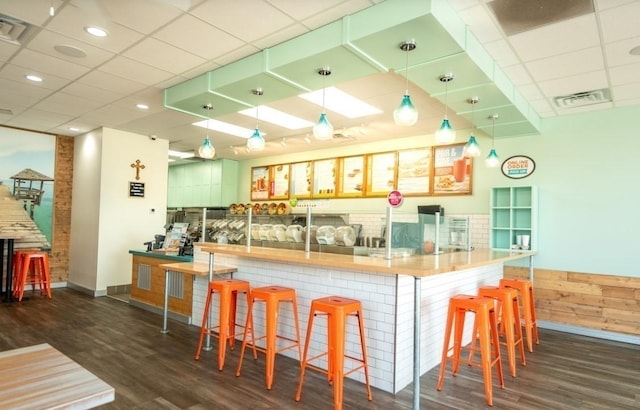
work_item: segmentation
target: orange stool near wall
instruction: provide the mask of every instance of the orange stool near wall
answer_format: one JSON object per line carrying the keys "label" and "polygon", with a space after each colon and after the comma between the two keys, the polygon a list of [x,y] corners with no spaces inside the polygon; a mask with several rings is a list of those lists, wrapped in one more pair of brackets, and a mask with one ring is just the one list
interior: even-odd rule
{"label": "orange stool near wall", "polygon": [[[243,326],[236,323],[236,315],[237,293],[245,293],[247,298],[247,305],[250,306],[249,296],[250,290],[250,285],[248,281],[232,279],[222,279],[209,282],[207,297],[204,310],[198,347],[195,356],[195,360],[199,360],[203,342],[205,335],[216,337],[219,341],[218,352],[218,369],[223,370],[225,359],[227,342],[233,350],[236,333],[236,328]],[[209,321],[211,302],[213,297],[216,292],[220,295],[219,320],[219,324],[211,327]],[[218,330],[217,335],[214,330]]]}
{"label": "orange stool near wall", "polygon": [[[370,389],[362,310],[361,301],[336,296],[332,296],[313,300],[311,304],[309,320],[303,357],[299,384],[295,399],[300,402],[304,376],[306,368],[327,374],[329,383],[333,383],[334,399],[334,409],[338,410],[342,409],[343,393],[343,378],[360,369],[364,369],[365,381],[368,400],[372,400],[372,394]],[[307,359],[314,317],[318,315],[325,315],[328,319],[327,325],[328,339],[328,351],[311,358]],[[345,355],[345,339],[346,321],[349,316],[356,316],[358,321],[362,358]],[[326,370],[310,364],[311,361],[327,356],[328,369]],[[361,364],[344,373],[344,357],[361,363]]]}
{"label": "orange stool near wall", "polygon": [[[465,316],[467,312],[475,313],[480,344],[481,364],[477,366],[482,367],[487,404],[492,407],[493,401],[492,376],[491,368],[495,365],[497,370],[498,379],[501,387],[504,388],[504,383],[500,353],[496,314],[493,300],[489,298],[461,294],[452,297],[449,301],[448,313],[443,347],[442,358],[437,386],[438,391],[442,390],[445,374],[447,361],[449,360],[449,352],[453,350],[452,359],[452,375],[456,375],[459,367],[462,338]],[[454,337],[453,346],[450,350],[449,345],[452,328],[454,328]],[[490,352],[493,346],[493,358]]]}
{"label": "orange stool near wall", "polygon": [[[519,317],[520,319],[518,290],[510,288],[502,288],[495,286],[485,286],[478,289],[478,297],[485,297],[494,299],[497,304],[497,315],[500,331],[499,333],[504,334],[505,338],[504,344],[507,348],[508,357],[511,375],[516,378],[516,367],[515,348],[519,345],[520,356],[522,366],[526,365],[522,332],[522,328],[519,324]],[[469,356],[469,363],[472,363],[473,357],[475,352],[476,338],[474,337],[471,346],[471,352]],[[477,335],[478,325],[477,320],[474,324],[474,335]]]}
{"label": "orange stool near wall", "polygon": [[[236,375],[240,375],[245,350],[248,344],[253,350],[254,359],[257,359],[256,350],[266,354],[266,386],[269,391],[272,387],[274,374],[276,352],[277,353],[296,347],[298,348],[298,356],[300,359],[300,336],[296,294],[294,289],[278,286],[268,286],[252,289],[251,294],[241,353]],[[277,334],[277,331],[280,302],[290,302],[292,306],[293,315],[296,338],[294,339]],[[266,302],[266,334],[256,338],[254,332],[253,309],[256,302]],[[291,342],[277,351],[277,339]],[[256,341],[265,339],[265,347],[256,346]],[[251,340],[249,340],[248,334],[249,330],[251,333]]]}
{"label": "orange stool near wall", "polygon": [[532,283],[530,280],[522,279],[501,279],[498,285],[502,288],[513,288],[518,290],[520,294],[522,305],[522,309],[521,313],[523,317],[523,324],[525,328],[527,343],[529,351],[533,353],[533,340],[537,344],[539,344],[539,339],[536,321],[535,306],[535,302]]}
{"label": "orange stool near wall", "polygon": [[51,299],[50,278],[50,267],[48,253],[41,251],[29,250],[27,251],[20,251],[16,252],[14,260],[14,277],[13,296],[17,298],[21,301],[24,295],[24,290],[27,284],[31,284],[33,290],[35,290],[35,285],[38,284],[41,293],[46,295]]}

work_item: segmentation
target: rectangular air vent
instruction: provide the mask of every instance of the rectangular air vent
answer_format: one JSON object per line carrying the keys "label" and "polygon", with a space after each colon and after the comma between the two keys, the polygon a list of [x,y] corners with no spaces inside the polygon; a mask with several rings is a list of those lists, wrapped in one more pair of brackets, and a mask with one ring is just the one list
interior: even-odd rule
{"label": "rectangular air vent", "polygon": [[610,92],[608,89],[602,89],[596,90],[576,93],[565,96],[560,96],[553,98],[557,107],[566,109],[567,108],[581,107],[583,106],[602,103],[611,101]]}
{"label": "rectangular air vent", "polygon": [[17,20],[7,16],[0,15],[0,40],[3,41],[18,45],[20,45],[20,37],[23,33],[28,27],[28,24]]}

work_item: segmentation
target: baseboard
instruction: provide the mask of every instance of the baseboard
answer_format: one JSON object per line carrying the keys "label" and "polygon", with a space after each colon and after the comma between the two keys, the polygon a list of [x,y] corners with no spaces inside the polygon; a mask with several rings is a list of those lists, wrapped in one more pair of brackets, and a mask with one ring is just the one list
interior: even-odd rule
{"label": "baseboard", "polygon": [[636,335],[629,335],[582,327],[545,321],[537,320],[537,326],[541,328],[560,331],[575,334],[609,340],[632,344],[640,345],[640,338]]}
{"label": "baseboard", "polygon": [[81,292],[94,297],[99,297],[108,295],[106,290],[96,290],[90,289],[80,285],[70,282],[66,282],[66,286],[77,291]]}
{"label": "baseboard", "polygon": [[[164,311],[163,309],[134,299],[129,298],[129,304],[132,306],[155,313],[162,316]],[[174,312],[169,311],[167,315],[170,319],[183,323],[190,325],[191,323],[191,317],[181,314]],[[160,326],[161,322],[160,320],[159,324]]]}

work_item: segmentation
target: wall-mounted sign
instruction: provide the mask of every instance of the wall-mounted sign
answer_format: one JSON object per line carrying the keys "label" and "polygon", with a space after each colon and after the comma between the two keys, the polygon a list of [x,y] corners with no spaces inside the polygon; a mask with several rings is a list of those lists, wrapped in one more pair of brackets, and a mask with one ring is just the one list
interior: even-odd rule
{"label": "wall-mounted sign", "polygon": [[401,192],[397,190],[394,190],[390,191],[387,197],[388,202],[390,206],[395,208],[400,206],[402,204],[403,200],[403,196]]}
{"label": "wall-mounted sign", "polygon": [[513,156],[505,160],[502,164],[501,170],[504,175],[510,178],[515,179],[519,179],[524,178],[530,175],[534,172],[535,168],[535,164],[534,160],[527,156],[517,155],[519,156]]}
{"label": "wall-mounted sign", "polygon": [[129,197],[136,197],[143,198],[145,195],[145,183],[141,182],[129,182]]}

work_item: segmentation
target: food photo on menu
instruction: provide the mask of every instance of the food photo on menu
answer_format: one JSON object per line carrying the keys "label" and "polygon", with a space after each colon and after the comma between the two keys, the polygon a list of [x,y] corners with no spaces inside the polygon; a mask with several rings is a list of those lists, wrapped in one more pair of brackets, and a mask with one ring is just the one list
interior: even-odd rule
{"label": "food photo on menu", "polygon": [[471,193],[471,170],[472,162],[471,158],[464,157],[463,152],[464,144],[457,144],[443,147],[437,147],[434,151],[434,194],[443,193]]}

